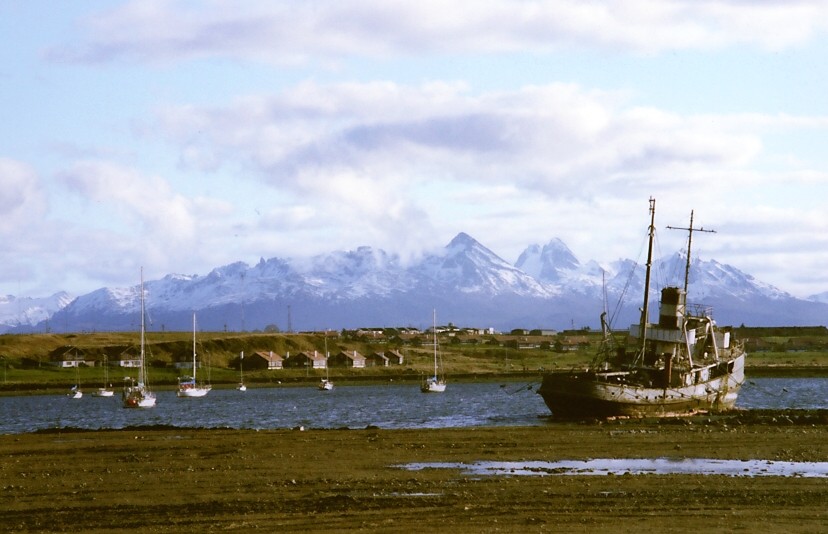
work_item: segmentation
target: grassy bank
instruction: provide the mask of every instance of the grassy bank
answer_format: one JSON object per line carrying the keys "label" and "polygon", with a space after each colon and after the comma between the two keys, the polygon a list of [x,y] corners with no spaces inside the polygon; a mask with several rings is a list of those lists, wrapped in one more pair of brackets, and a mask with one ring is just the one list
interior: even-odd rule
{"label": "grassy bank", "polygon": [[[0,343],[0,392],[30,392],[63,390],[78,382],[86,389],[102,386],[104,378],[103,362],[115,363],[124,354],[137,354],[135,333],[1,335]],[[574,350],[554,351],[555,344],[547,341],[544,347],[515,348],[513,336],[500,339],[490,336],[474,342],[459,342],[456,338],[444,337],[439,342],[446,372],[455,380],[522,379],[536,377],[545,371],[560,371],[588,366],[599,341],[596,333],[578,334],[585,342]],[[240,352],[271,351],[281,354],[315,351],[323,352],[326,341],[324,335],[304,334],[228,333],[205,332],[198,335],[198,354],[203,364],[199,374],[217,387],[234,385],[239,379],[238,356]],[[332,368],[329,375],[340,383],[390,381],[415,381],[433,369],[432,348],[415,338],[403,343],[376,342],[363,337],[329,334],[327,342],[329,352],[354,351],[366,355],[379,351],[396,350],[404,356],[404,364],[360,369]],[[828,352],[809,335],[807,344],[797,337],[782,337],[774,330],[761,350],[749,354],[746,364],[748,376],[828,376]],[[178,376],[188,372],[174,368],[173,362],[189,360],[192,356],[192,334],[185,332],[153,332],[148,335],[147,351],[151,382],[158,387],[173,387]],[[245,368],[245,382],[261,386],[304,384],[319,381],[325,370],[300,369],[258,370]],[[134,376],[135,370],[109,365],[109,383],[118,388],[125,377]],[[57,362],[66,357],[81,357],[87,364],[77,369],[58,367]]]}

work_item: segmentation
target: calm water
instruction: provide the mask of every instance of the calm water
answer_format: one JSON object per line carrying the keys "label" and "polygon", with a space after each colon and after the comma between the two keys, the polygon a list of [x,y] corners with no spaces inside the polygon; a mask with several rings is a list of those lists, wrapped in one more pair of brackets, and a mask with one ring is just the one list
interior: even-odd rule
{"label": "calm water", "polygon": [[[534,391],[539,384],[505,383],[451,383],[444,394],[422,394],[417,385],[338,386],[332,392],[322,392],[313,387],[250,388],[246,393],[232,389],[215,389],[205,398],[178,399],[173,391],[157,391],[158,403],[153,409],[131,410],[122,408],[119,393],[110,398],[93,398],[90,391],[80,399],[70,399],[62,395],[0,397],[0,434],[22,433],[40,429],[70,427],[93,429],[118,428],[141,425],[167,425],[185,427],[219,427],[257,429],[291,428],[301,426],[308,428],[363,428],[371,424],[381,428],[421,428],[540,425],[547,421],[549,413],[542,400]],[[736,406],[743,408],[828,408],[828,378],[802,379],[763,378],[751,380],[743,386]]]}

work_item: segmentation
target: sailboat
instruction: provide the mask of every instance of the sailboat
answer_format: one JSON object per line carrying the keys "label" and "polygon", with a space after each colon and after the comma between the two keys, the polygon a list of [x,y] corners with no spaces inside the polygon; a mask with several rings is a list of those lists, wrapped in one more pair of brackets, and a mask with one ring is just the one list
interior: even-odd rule
{"label": "sailboat", "polygon": [[734,406],[741,386],[745,379],[744,366],[746,355],[741,344],[731,340],[730,332],[717,327],[709,307],[687,305],[686,298],[690,267],[690,249],[694,231],[711,231],[693,227],[693,213],[688,228],[669,228],[689,231],[684,287],[666,287],[662,289],[658,324],[649,323],[649,297],[653,242],[655,230],[655,200],[650,198],[649,248],[646,269],[643,305],[639,324],[633,324],[629,329],[627,342],[623,345],[615,340],[603,314],[601,319],[604,341],[590,369],[564,373],[547,373],[538,391],[555,418],[600,418],[616,416],[636,417],[682,415],[709,410],[726,410]]}
{"label": "sailboat", "polygon": [[122,399],[125,408],[150,408],[156,406],[156,398],[155,393],[150,390],[147,381],[147,370],[145,352],[145,305],[143,273],[141,269],[140,299],[141,323],[140,338],[140,354],[139,373],[137,381],[126,376]]}
{"label": "sailboat", "polygon": [[211,385],[197,384],[196,380],[197,368],[196,337],[196,316],[193,312],[193,372],[191,377],[189,376],[180,377],[177,396],[181,398],[190,397],[201,397],[206,396],[211,389]]}
{"label": "sailboat", "polygon": [[245,384],[244,385],[243,374],[243,367],[244,353],[243,350],[240,354],[240,380],[236,390],[238,390],[243,392],[247,390],[247,388]]}
{"label": "sailboat", "polygon": [[438,392],[444,392],[446,388],[445,376],[441,377],[438,374],[438,347],[436,321],[436,309],[433,312],[433,336],[434,358],[434,375],[424,379],[421,385],[421,390],[423,393]]}
{"label": "sailboat", "polygon": [[325,337],[325,361],[326,377],[319,382],[318,389],[324,391],[330,391],[334,389],[334,384],[329,378],[329,354],[327,344],[327,334]]}
{"label": "sailboat", "polygon": [[114,396],[114,392],[111,388],[111,384],[107,387],[108,379],[108,365],[107,358],[105,355],[103,364],[104,370],[104,385],[92,393],[93,396],[98,397],[110,397]]}
{"label": "sailboat", "polygon": [[77,365],[75,365],[76,377],[76,384],[70,389],[70,393],[67,394],[68,397],[72,399],[78,399],[82,398],[83,394],[81,388],[80,389],[79,369]]}

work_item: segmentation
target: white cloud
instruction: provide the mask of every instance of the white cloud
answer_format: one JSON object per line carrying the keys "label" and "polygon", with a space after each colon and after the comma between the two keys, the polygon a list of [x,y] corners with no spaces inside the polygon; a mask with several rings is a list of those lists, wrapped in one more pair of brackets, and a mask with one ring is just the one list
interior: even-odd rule
{"label": "white cloud", "polygon": [[[197,267],[208,269],[225,260],[224,252],[216,254],[217,242],[232,239],[232,220],[236,209],[224,200],[202,196],[190,198],[175,190],[170,182],[159,176],[146,174],[138,170],[107,161],[90,160],[77,163],[59,176],[70,192],[82,197],[90,214],[72,226],[72,244],[88,258],[83,263],[95,262],[96,266],[85,265],[84,272],[97,272],[100,277],[110,279],[122,278],[127,270],[135,271],[139,265],[151,265],[154,273],[161,275],[171,272],[188,272]],[[223,248],[231,248],[228,242]]]}
{"label": "white cloud", "polygon": [[116,216],[133,218],[150,236],[183,242],[195,238],[196,220],[191,202],[183,196],[172,191],[169,183],[157,176],[149,176],[135,170],[114,163],[99,161],[87,161],[78,163],[62,176],[65,183],[77,192],[90,200],[107,204]]}
{"label": "white cloud", "polygon": [[43,216],[46,206],[43,186],[37,173],[32,167],[26,164],[12,159],[0,157],[0,211],[0,234],[5,234],[7,238],[12,237],[22,228],[30,226]]}
{"label": "white cloud", "polygon": [[[751,163],[762,150],[762,138],[725,116],[719,120],[668,113],[654,108],[626,107],[617,95],[586,91],[572,84],[555,84],[472,96],[460,85],[408,87],[387,82],[359,84],[304,84],[274,96],[242,99],[227,108],[203,109],[188,106],[160,111],[157,120],[184,153],[194,149],[189,132],[198,130],[197,150],[205,160],[247,165],[265,182],[301,195],[313,194],[315,199],[347,199],[352,205],[389,200],[417,183],[448,179],[481,187],[497,184],[506,179],[520,186],[552,196],[591,196],[594,191],[627,180],[664,185],[666,173],[679,179],[691,172],[697,181],[717,180],[720,169],[739,169]],[[359,191],[358,198],[349,198],[348,191]]]}
{"label": "white cloud", "polygon": [[89,18],[84,25],[85,37],[80,45],[64,45],[48,53],[55,59],[94,62],[124,59],[138,61],[165,62],[207,57],[223,57],[283,64],[335,61],[351,56],[385,57],[401,55],[487,53],[547,50],[575,47],[653,53],[674,50],[711,49],[744,44],[768,49],[780,49],[799,45],[828,29],[828,5],[819,0],[746,2],[740,1],[644,0],[583,2],[576,0],[519,1],[503,0],[420,1],[394,0],[379,2],[371,0],[283,2],[258,1],[236,2],[217,1],[192,3],[180,1],[136,0]]}

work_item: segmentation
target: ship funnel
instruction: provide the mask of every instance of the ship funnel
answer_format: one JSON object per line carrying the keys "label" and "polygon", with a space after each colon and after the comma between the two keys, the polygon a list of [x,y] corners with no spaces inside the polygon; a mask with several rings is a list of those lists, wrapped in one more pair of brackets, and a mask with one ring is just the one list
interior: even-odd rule
{"label": "ship funnel", "polygon": [[666,287],[662,289],[661,298],[659,322],[659,326],[663,328],[680,329],[683,327],[686,310],[686,294],[684,290],[676,287]]}

